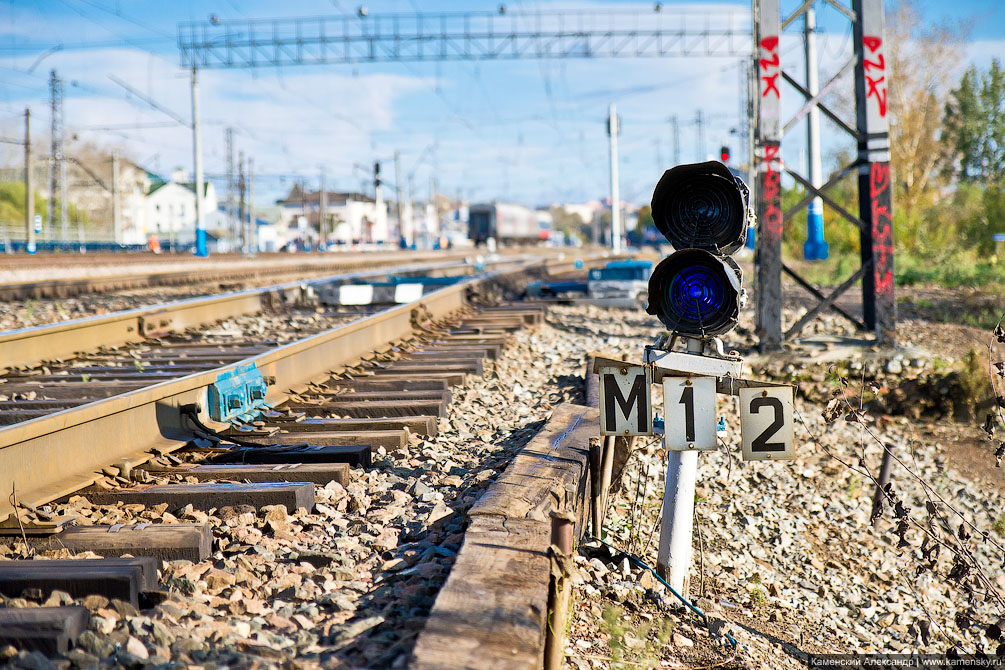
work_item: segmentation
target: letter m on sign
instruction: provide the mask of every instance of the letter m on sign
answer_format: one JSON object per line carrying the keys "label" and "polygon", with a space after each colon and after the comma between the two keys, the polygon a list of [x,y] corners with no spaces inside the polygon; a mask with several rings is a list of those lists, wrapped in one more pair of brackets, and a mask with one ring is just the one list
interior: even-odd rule
{"label": "letter m on sign", "polygon": [[601,433],[605,435],[637,435],[650,434],[652,430],[651,397],[651,371],[649,367],[624,364],[616,367],[603,367],[599,369],[599,385]]}

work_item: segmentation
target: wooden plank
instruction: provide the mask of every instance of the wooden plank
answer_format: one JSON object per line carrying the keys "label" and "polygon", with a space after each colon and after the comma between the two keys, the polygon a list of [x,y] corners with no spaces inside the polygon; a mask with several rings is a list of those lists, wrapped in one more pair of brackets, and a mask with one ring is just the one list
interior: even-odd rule
{"label": "wooden plank", "polygon": [[447,373],[440,371],[431,373],[408,370],[388,370],[379,374],[366,377],[363,379],[373,379],[379,381],[398,381],[435,380],[444,380],[450,387],[464,384],[467,376],[465,373]]}
{"label": "wooden plank", "polygon": [[100,490],[85,489],[80,494],[95,504],[113,504],[118,502],[143,504],[149,506],[166,503],[172,508],[179,508],[191,504],[195,509],[205,510],[227,506],[248,505],[262,507],[267,505],[282,504],[291,512],[295,512],[298,507],[313,508],[314,500],[314,484],[306,482],[270,482],[251,484],[176,484],[141,486],[128,489]]}
{"label": "wooden plank", "polygon": [[400,360],[385,368],[377,368],[372,371],[378,376],[386,374],[396,374],[402,372],[409,374],[427,373],[433,375],[440,375],[444,373],[460,373],[482,375],[484,371],[481,359],[469,359],[465,360],[437,361],[409,360]]}
{"label": "wooden plank", "polygon": [[293,445],[306,442],[313,446],[339,446],[368,445],[374,448],[382,446],[388,449],[401,449],[407,445],[407,436],[404,430],[370,431],[326,431],[324,425],[299,422],[294,424],[280,424],[278,428],[291,431],[265,436],[245,436],[241,440],[265,444]]}
{"label": "wooden plank", "polygon": [[118,526],[72,526],[55,535],[31,540],[33,546],[38,552],[64,548],[75,552],[91,551],[108,558],[126,555],[152,557],[162,561],[187,560],[198,562],[206,559],[211,553],[212,533],[208,524],[179,524],[141,524]]}
{"label": "wooden plank", "polygon": [[577,515],[577,536],[581,536],[588,509],[589,473],[588,462],[589,438],[599,433],[599,410],[579,405],[559,405],[541,432],[516,456],[507,469],[468,512],[471,519],[463,545],[446,583],[441,589],[414,650],[412,670],[468,670],[481,667],[503,670],[539,670],[543,662],[549,572],[550,517],[553,506],[552,487],[557,487],[563,493],[565,507]]}
{"label": "wooden plank", "polygon": [[373,377],[365,377],[339,381],[328,382],[327,386],[334,389],[345,388],[350,388],[360,391],[445,391],[449,390],[449,386],[444,379],[419,379],[421,378],[398,380],[391,380],[387,381]]}
{"label": "wooden plank", "polygon": [[157,560],[150,557],[125,558],[0,561],[0,593],[9,597],[19,597],[26,588],[37,588],[48,594],[55,590],[62,590],[74,598],[95,594],[122,600],[138,607],[140,592],[155,590],[157,585]]}
{"label": "wooden plank", "polygon": [[[263,447],[238,447],[220,454],[214,459],[217,464],[294,464],[301,463],[328,464],[343,463],[359,467],[370,467],[372,463],[371,449],[370,445],[357,444],[326,446],[310,444],[304,448],[292,445],[288,447],[273,447],[263,443]],[[305,436],[296,441],[299,443],[314,441]]]}
{"label": "wooden plank", "polygon": [[347,390],[340,392],[301,393],[302,397],[315,398],[320,401],[329,402],[340,402],[378,400],[388,401],[393,400],[440,400],[450,403],[452,399],[450,390],[435,389],[433,390],[402,390],[398,391],[376,390]]}
{"label": "wooden plank", "polygon": [[0,647],[11,645],[20,650],[37,651],[49,656],[66,654],[72,647],[76,639],[86,628],[89,618],[89,612],[86,607],[76,606],[64,607],[14,608],[0,608]]}
{"label": "wooden plank", "polygon": [[345,486],[349,481],[350,467],[348,463],[299,463],[295,464],[220,464],[186,465],[175,467],[144,468],[150,473],[162,476],[177,475],[185,477],[193,477],[200,480],[229,480],[255,482],[298,481],[324,485],[333,480]]}
{"label": "wooden plank", "polygon": [[[299,422],[291,422],[281,424],[284,429],[291,431],[307,430],[330,431],[368,431],[407,430],[411,433],[431,437],[437,435],[438,425],[436,417],[425,416],[415,417],[359,418],[341,419],[309,418]],[[243,434],[237,431],[236,435]]]}
{"label": "wooden plank", "polygon": [[443,401],[427,400],[404,400],[384,402],[371,400],[358,402],[330,402],[324,405],[316,405],[301,403],[289,403],[284,405],[284,409],[289,409],[315,416],[329,414],[336,414],[347,417],[362,418],[368,417],[377,418],[408,416],[427,416],[446,417],[447,403]]}

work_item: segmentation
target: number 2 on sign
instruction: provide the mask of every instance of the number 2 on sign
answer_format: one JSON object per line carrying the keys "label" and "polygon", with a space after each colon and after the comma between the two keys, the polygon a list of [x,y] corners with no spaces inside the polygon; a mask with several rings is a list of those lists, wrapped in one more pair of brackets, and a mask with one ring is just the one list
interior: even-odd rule
{"label": "number 2 on sign", "polygon": [[740,388],[742,455],[744,460],[791,459],[795,457],[793,431],[793,387],[782,386],[778,387]]}
{"label": "number 2 on sign", "polygon": [[667,449],[675,451],[693,451],[709,450],[717,448],[715,398],[715,385],[716,381],[714,377],[663,377],[665,422],[664,441]]}

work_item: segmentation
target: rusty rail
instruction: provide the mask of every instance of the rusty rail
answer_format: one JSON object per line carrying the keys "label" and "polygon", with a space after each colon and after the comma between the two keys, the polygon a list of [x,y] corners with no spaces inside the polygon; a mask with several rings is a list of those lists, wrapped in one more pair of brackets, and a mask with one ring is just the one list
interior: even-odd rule
{"label": "rusty rail", "polygon": [[[374,349],[375,343],[389,343],[411,335],[414,303],[401,305],[217,369],[196,373],[0,429],[0,491],[16,491],[18,501],[36,507],[94,483],[102,468],[126,461],[134,465],[147,461],[154,449],[168,452],[183,446],[192,435],[178,408],[192,402],[208,408],[207,387],[214,383],[221,372],[254,362],[264,375],[276,378],[267,399],[273,402],[338,366],[352,364]],[[168,314],[193,326],[201,319],[219,319],[227,316],[226,310],[244,310],[244,314],[260,308],[262,296],[277,290],[300,290],[300,283],[179,302],[148,309],[154,314]],[[115,315],[82,320],[73,327],[66,323],[27,331],[48,330],[56,336],[80,341],[81,327],[92,329],[91,337],[97,338],[100,327],[118,328],[105,336],[133,337],[140,334],[138,320],[146,310],[131,310],[118,318],[133,327],[117,325]],[[500,270],[489,275],[464,281],[424,296],[420,301],[434,319],[442,318],[466,305],[465,292],[483,282],[505,273]],[[506,274],[519,274],[544,261],[503,259]],[[0,351],[26,335],[26,331],[11,331],[0,336]],[[0,522],[14,511],[8,495],[0,496]],[[558,269],[574,260],[550,263]],[[591,259],[590,264],[607,261],[602,257]],[[34,333],[36,348],[43,341]]]}

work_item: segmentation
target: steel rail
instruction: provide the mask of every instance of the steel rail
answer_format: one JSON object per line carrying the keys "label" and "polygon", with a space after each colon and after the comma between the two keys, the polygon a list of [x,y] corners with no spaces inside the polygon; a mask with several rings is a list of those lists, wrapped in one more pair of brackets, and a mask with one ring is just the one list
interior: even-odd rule
{"label": "steel rail", "polygon": [[[0,370],[69,357],[79,352],[140,341],[149,337],[199,326],[219,320],[261,311],[269,300],[290,300],[308,287],[314,288],[335,282],[387,275],[392,270],[385,268],[329,276],[176,301],[58,323],[0,332]],[[393,268],[394,273],[444,272],[470,266],[463,263],[420,264]],[[491,265],[519,262],[527,257],[505,258]]]}
{"label": "steel rail", "polygon": [[[14,493],[18,503],[37,507],[97,482],[102,469],[118,463],[142,464],[156,451],[169,452],[182,447],[193,435],[179,409],[182,405],[197,403],[205,410],[208,406],[208,388],[222,372],[254,362],[264,375],[276,378],[266,398],[273,403],[332,369],[354,363],[381,344],[402,340],[413,333],[412,312],[421,303],[434,320],[443,318],[465,306],[468,291],[486,281],[527,270],[546,261],[521,259],[511,268],[472,278],[427,294],[417,301],[395,307],[210,371],[199,372],[6,427],[0,429],[0,523],[14,513]],[[551,267],[559,271],[570,268],[574,261],[556,262]],[[199,418],[214,426],[205,412]],[[586,264],[608,259],[594,258]]]}
{"label": "steel rail", "polygon": [[143,288],[171,287],[219,281],[233,281],[272,276],[341,272],[370,267],[391,267],[394,263],[404,261],[427,262],[435,258],[454,259],[472,255],[472,250],[429,253],[399,252],[352,256],[333,256],[317,262],[290,262],[264,265],[234,264],[210,269],[190,268],[88,277],[21,281],[0,283],[0,300],[8,300],[55,297],[69,297],[86,293],[99,293]]}

